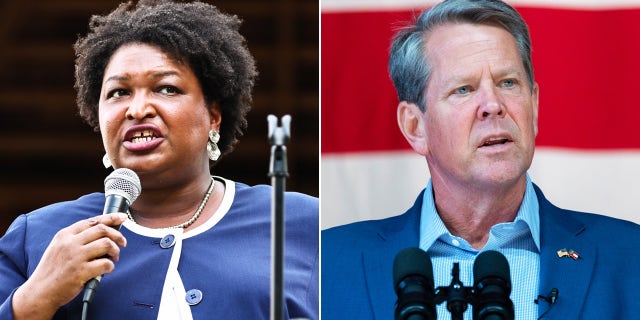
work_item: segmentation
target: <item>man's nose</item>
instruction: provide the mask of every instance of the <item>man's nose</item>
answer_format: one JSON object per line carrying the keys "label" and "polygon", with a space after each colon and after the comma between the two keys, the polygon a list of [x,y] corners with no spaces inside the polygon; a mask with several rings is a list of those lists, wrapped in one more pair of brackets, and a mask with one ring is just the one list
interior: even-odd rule
{"label": "man's nose", "polygon": [[477,95],[478,99],[478,106],[477,115],[479,119],[486,119],[492,117],[504,117],[506,113],[503,103],[495,87],[491,86],[487,86],[480,89],[481,93]]}

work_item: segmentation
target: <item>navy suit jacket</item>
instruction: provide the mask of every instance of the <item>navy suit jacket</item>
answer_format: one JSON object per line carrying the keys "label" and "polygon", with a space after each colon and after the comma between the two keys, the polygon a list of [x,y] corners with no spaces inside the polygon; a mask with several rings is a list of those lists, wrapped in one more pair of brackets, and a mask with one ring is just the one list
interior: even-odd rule
{"label": "navy suit jacket", "polygon": [[[640,294],[635,291],[640,289],[640,226],[630,222],[599,215],[560,209],[549,202],[536,185],[535,190],[539,203],[540,225],[540,273],[539,294],[547,296],[553,287],[559,290],[558,299],[543,319],[640,319]],[[363,221],[322,231],[322,288],[321,312],[323,320],[346,319],[366,319],[389,320],[394,318],[394,307],[397,297],[394,291],[392,278],[393,260],[399,251],[408,247],[417,247],[419,243],[419,222],[424,190],[418,197],[412,208],[402,215],[381,220]],[[581,256],[576,260],[567,257],[559,258],[557,251],[564,248],[576,250]],[[540,301],[539,316],[549,308],[548,303]]]}

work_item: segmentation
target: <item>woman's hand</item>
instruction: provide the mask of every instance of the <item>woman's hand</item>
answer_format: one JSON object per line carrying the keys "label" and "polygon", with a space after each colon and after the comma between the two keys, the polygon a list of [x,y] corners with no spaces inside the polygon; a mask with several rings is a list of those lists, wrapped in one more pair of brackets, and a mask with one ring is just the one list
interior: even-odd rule
{"label": "woman's hand", "polygon": [[70,301],[82,291],[86,282],[91,279],[100,275],[112,272],[115,266],[113,261],[118,261],[121,247],[126,246],[126,238],[115,228],[126,220],[127,216],[121,213],[98,216],[77,222],[72,225],[57,232],[45,251],[41,260],[32,274],[22,286],[18,288],[13,297],[12,305],[15,319],[51,319],[59,308]]}

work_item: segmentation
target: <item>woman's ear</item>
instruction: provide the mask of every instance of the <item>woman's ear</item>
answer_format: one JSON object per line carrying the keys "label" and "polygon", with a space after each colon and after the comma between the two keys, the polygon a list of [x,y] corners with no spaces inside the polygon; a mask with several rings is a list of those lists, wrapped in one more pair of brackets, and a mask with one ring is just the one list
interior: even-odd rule
{"label": "woman's ear", "polygon": [[220,131],[221,115],[221,111],[218,102],[213,101],[215,102],[210,103],[208,108],[211,118],[211,128],[218,132]]}
{"label": "woman's ear", "polygon": [[405,138],[414,150],[419,154],[426,156],[428,152],[428,143],[425,128],[425,115],[416,104],[405,101],[401,101],[397,108],[397,118],[399,127]]}

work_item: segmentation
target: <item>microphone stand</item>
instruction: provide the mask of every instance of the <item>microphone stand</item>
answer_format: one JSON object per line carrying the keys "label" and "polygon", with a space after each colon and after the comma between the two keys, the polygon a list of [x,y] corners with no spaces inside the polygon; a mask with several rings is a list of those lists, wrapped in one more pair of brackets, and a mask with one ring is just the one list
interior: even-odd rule
{"label": "microphone stand", "polygon": [[271,260],[272,264],[271,269],[271,303],[270,307],[271,315],[270,320],[284,320],[283,277],[284,261],[284,200],[285,180],[288,175],[287,166],[286,144],[290,137],[290,126],[291,118],[288,114],[282,117],[282,127],[278,127],[278,120],[276,116],[272,115],[268,115],[267,119],[268,125],[268,136],[271,146],[271,152],[269,176],[272,182],[272,200],[271,209],[272,221],[271,230],[272,234],[271,239]]}

